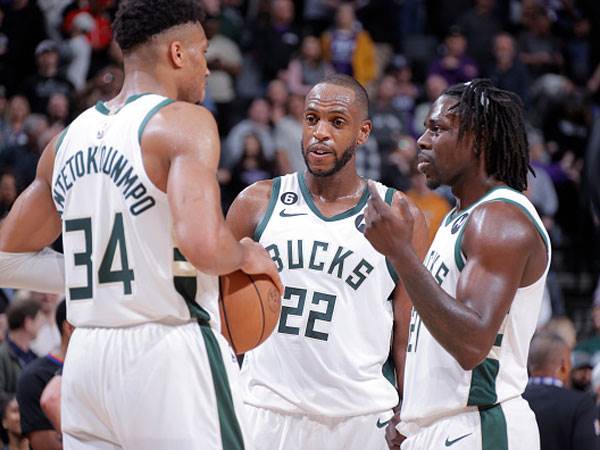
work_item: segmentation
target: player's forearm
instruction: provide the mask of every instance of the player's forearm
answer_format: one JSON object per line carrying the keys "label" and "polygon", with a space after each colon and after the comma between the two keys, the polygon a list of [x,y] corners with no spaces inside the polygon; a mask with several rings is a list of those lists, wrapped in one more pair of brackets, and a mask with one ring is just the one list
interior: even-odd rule
{"label": "player's forearm", "polygon": [[231,232],[224,223],[218,227],[214,233],[205,233],[200,242],[189,241],[181,241],[186,243],[180,246],[180,250],[192,265],[201,272],[211,275],[221,275],[230,273],[241,268],[244,263],[245,257],[245,251],[242,245],[236,240]]}
{"label": "player's forearm", "polygon": [[487,335],[484,331],[481,317],[474,311],[447,294],[436,282],[433,277],[413,252],[409,250],[404,252],[401,258],[391,258],[392,263],[401,278],[405,288],[417,312],[431,334],[457,361],[465,370],[469,370],[480,362],[489,351],[487,344]]}
{"label": "player's forearm", "polygon": [[65,283],[64,260],[63,255],[48,248],[39,252],[33,253],[18,253],[0,252],[0,287],[5,287],[19,289],[24,289],[49,293],[64,294],[65,290]]}

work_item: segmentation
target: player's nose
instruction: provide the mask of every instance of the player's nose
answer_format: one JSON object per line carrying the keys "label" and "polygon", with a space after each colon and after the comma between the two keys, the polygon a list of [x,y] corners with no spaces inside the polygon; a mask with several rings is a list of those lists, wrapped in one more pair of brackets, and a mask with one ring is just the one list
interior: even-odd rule
{"label": "player's nose", "polygon": [[428,130],[424,130],[426,131],[421,135],[417,141],[417,144],[420,149],[431,149],[431,140],[429,136]]}

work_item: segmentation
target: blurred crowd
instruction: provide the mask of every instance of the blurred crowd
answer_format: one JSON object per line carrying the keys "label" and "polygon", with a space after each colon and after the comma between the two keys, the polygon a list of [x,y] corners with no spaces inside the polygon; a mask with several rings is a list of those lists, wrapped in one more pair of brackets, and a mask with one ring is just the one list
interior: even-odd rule
{"label": "blurred crowd", "polygon": [[[284,0],[203,0],[207,13],[203,26],[210,44],[206,57],[210,71],[204,105],[216,115],[222,140],[222,155],[219,173],[224,211],[238,192],[257,180],[304,169],[301,144],[304,97],[312,85],[330,73],[339,72],[355,76],[370,93],[371,139],[357,152],[358,173],[404,191],[425,211],[432,234],[454,201],[450,191],[430,191],[416,168],[417,139],[424,130],[423,121],[433,100],[448,86],[478,77],[490,77],[499,87],[519,94],[526,109],[531,165],[536,175],[530,174],[527,194],[537,207],[553,240],[554,259],[539,325],[541,333],[559,335],[573,356],[566,383],[589,392],[600,391],[600,285],[594,294],[600,268],[599,220],[590,204],[600,189],[597,183],[600,154],[600,3],[596,0]],[[1,0],[0,5],[0,218],[7,214],[19,193],[33,180],[38,159],[46,144],[83,110],[118,94],[123,78],[121,53],[112,40],[111,24],[117,0]],[[0,289],[0,338],[7,342],[6,313],[16,301],[36,301],[44,312],[45,296]],[[61,345],[57,326],[52,332],[34,334],[56,346]],[[18,350],[43,357],[52,346],[27,346]],[[0,404],[7,429],[10,401]],[[51,325],[52,312],[45,311],[46,322]],[[0,372],[0,392],[6,393]],[[30,360],[18,359],[20,369]]]}

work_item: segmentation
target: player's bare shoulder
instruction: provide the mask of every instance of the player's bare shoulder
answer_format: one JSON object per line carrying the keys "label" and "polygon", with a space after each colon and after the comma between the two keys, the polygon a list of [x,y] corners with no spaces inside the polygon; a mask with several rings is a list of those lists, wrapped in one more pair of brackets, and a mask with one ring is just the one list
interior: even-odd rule
{"label": "player's bare shoulder", "polygon": [[273,185],[273,179],[259,181],[245,188],[236,198],[232,204],[227,214],[227,222],[238,239],[245,236],[252,236],[259,222],[266,212],[271,198]]}
{"label": "player's bare shoulder", "polygon": [[220,148],[217,125],[212,113],[202,106],[180,101],[176,101],[163,107],[149,120],[144,129],[141,143],[144,150],[157,151],[167,153],[175,153],[193,151],[209,148],[213,150],[218,156]]}

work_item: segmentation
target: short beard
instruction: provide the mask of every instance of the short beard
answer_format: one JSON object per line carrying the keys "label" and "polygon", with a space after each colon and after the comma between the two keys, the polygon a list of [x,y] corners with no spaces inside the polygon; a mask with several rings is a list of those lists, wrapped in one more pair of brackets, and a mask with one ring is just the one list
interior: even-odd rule
{"label": "short beard", "polygon": [[327,177],[333,175],[341,170],[352,158],[356,152],[357,148],[356,144],[350,146],[346,148],[340,159],[334,152],[335,163],[333,167],[329,170],[324,172],[316,172],[312,170],[310,166],[308,161],[307,154],[304,149],[303,142],[301,142],[302,155],[304,159],[306,167],[310,174],[316,177]]}

